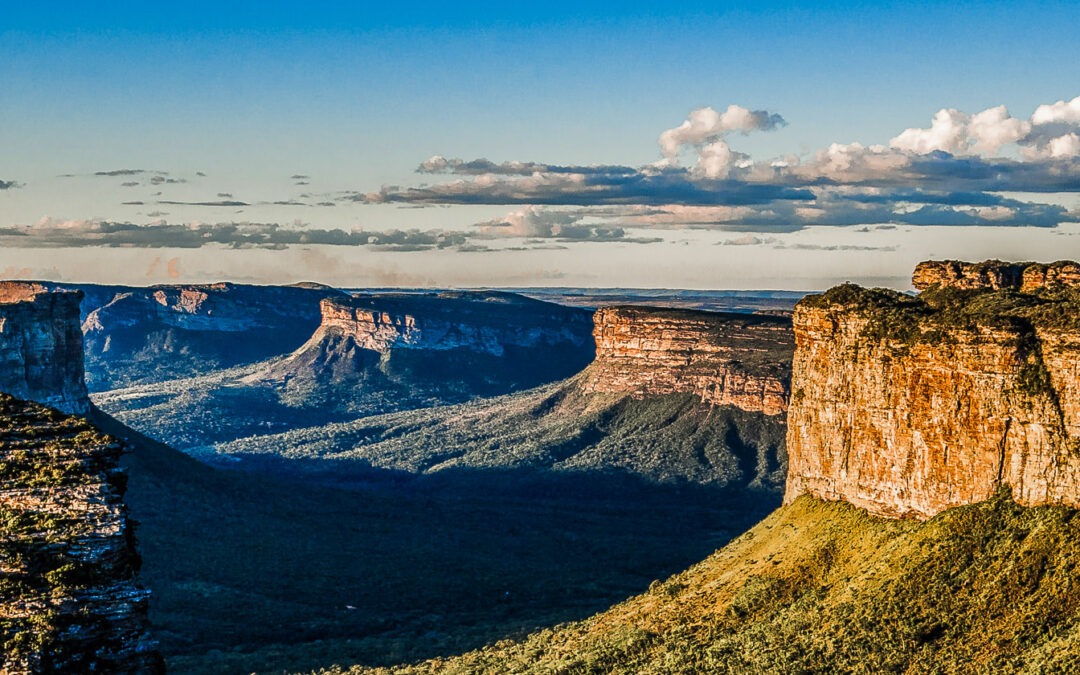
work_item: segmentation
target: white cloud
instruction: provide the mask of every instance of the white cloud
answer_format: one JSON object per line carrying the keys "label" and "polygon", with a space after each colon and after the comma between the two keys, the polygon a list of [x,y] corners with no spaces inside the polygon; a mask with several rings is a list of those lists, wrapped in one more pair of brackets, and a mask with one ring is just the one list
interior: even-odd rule
{"label": "white cloud", "polygon": [[1033,124],[1040,125],[1059,123],[1075,124],[1080,125],[1080,95],[1067,102],[1062,100],[1052,104],[1045,104],[1038,106],[1032,116],[1031,120]]}
{"label": "white cloud", "polygon": [[968,149],[968,126],[971,116],[956,109],[940,109],[935,115],[929,129],[909,128],[890,141],[890,146],[896,149],[917,154],[927,154],[934,151],[942,151],[954,154],[963,154]]}

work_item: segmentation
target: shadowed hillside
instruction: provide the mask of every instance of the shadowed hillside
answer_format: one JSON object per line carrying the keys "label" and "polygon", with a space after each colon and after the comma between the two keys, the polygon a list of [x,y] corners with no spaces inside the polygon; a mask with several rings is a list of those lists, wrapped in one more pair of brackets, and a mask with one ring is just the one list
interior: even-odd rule
{"label": "shadowed hillside", "polygon": [[358,668],[346,672],[447,673],[885,673],[1068,673],[1080,668],[1080,597],[1074,589],[1080,559],[1080,521],[1075,510],[1061,507],[1021,508],[1002,495],[992,501],[948,510],[925,523],[879,519],[844,503],[825,503],[806,496],[779,510],[720,551],[682,573],[652,585],[648,591],[587,620],[541,631],[520,642],[503,642],[460,657],[376,672]]}

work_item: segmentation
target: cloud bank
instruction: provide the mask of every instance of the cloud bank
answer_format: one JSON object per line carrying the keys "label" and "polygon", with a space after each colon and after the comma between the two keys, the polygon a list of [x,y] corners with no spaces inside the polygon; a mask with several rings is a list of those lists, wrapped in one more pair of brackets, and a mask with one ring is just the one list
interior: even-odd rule
{"label": "cloud bank", "polygon": [[345,195],[351,201],[408,205],[500,205],[529,207],[511,212],[499,224],[480,223],[485,232],[499,231],[516,236],[558,236],[592,217],[592,229],[638,227],[716,227],[722,229],[793,230],[812,225],[844,226],[866,224],[1029,226],[1050,227],[1080,219],[1080,214],[1060,206],[1061,199],[1028,202],[1006,197],[1003,193],[1027,193],[1065,196],[1080,194],[1080,96],[1040,106],[1027,118],[1014,117],[1004,105],[973,113],[945,107],[932,116],[929,126],[903,129],[886,144],[834,143],[816,152],[759,160],[732,147],[739,136],[775,130],[788,124],[780,114],[733,105],[721,111],[709,107],[692,110],[682,123],[659,134],[660,160],[641,167],[610,165],[573,166],[527,161],[466,160],[435,155],[418,166],[417,173],[452,176],[451,180],[432,185],[384,187],[378,191]]}

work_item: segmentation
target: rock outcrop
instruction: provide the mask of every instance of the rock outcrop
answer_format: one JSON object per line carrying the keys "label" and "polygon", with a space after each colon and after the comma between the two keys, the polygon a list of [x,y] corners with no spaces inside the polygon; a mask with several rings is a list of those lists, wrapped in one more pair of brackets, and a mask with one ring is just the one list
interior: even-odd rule
{"label": "rock outcrop", "polygon": [[[846,285],[800,302],[793,317],[796,343],[788,424],[789,471],[785,501],[789,503],[804,492],[828,500],[842,499],[882,516],[927,518],[947,508],[989,499],[1000,489],[1009,489],[1015,502],[1025,505],[1061,503],[1080,507],[1080,295],[1067,287],[1075,263],[1015,266],[994,262],[975,265],[960,263],[919,297]],[[916,272],[918,287],[926,282],[931,265],[921,264]],[[990,288],[977,292],[972,278],[984,279]]]}
{"label": "rock outcrop", "polygon": [[913,274],[912,284],[919,291],[935,288],[954,288],[968,290],[1014,290],[1026,293],[1033,293],[1040,289],[1080,286],[1080,264],[1070,261],[1060,261],[1047,264],[1026,262],[1014,263],[993,260],[975,263],[952,260],[926,261],[918,264]]}
{"label": "rock outcrop", "polygon": [[17,282],[0,282],[0,391],[24,399],[36,401],[69,413],[86,414],[90,405],[84,380],[83,361],[83,338],[79,323],[79,304],[83,294],[77,291],[50,291],[40,284]]}
{"label": "rock outcrop", "polygon": [[165,670],[149,634],[148,593],[134,582],[139,563],[132,530],[122,500],[126,480],[118,465],[122,445],[97,431],[83,418],[70,417],[39,405],[0,395],[0,606],[0,671],[7,673],[156,673]]}
{"label": "rock outcrop", "polygon": [[581,381],[584,393],[628,393],[637,398],[689,392],[709,404],[731,405],[746,411],[777,415],[786,412],[790,374],[789,365],[794,344],[790,321],[783,317],[630,307],[613,307],[597,310],[594,322],[596,357]]}

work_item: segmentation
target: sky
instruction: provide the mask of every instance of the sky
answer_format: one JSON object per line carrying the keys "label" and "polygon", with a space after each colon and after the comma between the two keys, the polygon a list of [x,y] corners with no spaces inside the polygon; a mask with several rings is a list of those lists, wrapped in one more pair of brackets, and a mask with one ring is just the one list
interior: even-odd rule
{"label": "sky", "polygon": [[187,2],[175,7],[143,2],[0,2],[0,277],[129,284],[218,281],[286,283],[308,280],[343,286],[554,286],[817,290],[847,280],[906,289],[914,263],[929,258],[1054,260],[1080,257],[1080,40],[1076,40],[1078,2],[708,3],[475,3]]}

